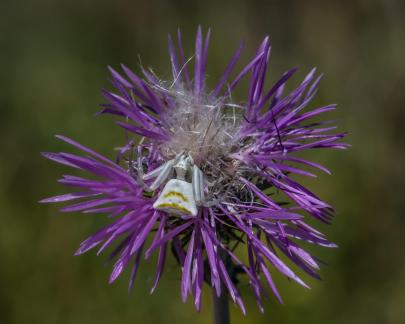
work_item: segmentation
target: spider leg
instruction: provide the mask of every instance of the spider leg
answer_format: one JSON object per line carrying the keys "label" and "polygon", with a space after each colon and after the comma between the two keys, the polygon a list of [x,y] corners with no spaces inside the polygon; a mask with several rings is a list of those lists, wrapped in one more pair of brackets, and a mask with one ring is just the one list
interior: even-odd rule
{"label": "spider leg", "polygon": [[165,168],[166,164],[170,161],[168,161],[157,168],[148,173],[143,175],[142,178],[144,180],[149,180],[153,178],[157,178],[164,168]]}
{"label": "spider leg", "polygon": [[165,163],[160,171],[157,176],[155,180],[150,186],[148,189],[152,191],[156,190],[159,186],[167,180],[172,173],[173,169],[173,167],[175,164],[176,163],[175,160],[169,160],[169,161]]}
{"label": "spider leg", "polygon": [[137,174],[139,176],[135,177],[135,178],[138,184],[143,187],[147,187],[143,180],[144,178],[143,168],[142,161],[143,156],[142,155],[142,149],[141,145],[138,145],[137,150],[137,168],[136,166]]}
{"label": "spider leg", "polygon": [[193,165],[192,179],[193,189],[195,200],[197,205],[202,206],[205,200],[204,189],[204,177],[202,171],[195,165]]}
{"label": "spider leg", "polygon": [[[167,178],[172,177],[173,173],[173,167],[178,161],[182,153],[178,153],[175,158],[166,162],[157,168],[146,174],[143,173],[142,160],[141,154],[138,154],[138,174],[139,178],[138,181],[145,190],[152,191],[156,190]],[[151,186],[147,186],[144,182],[144,180],[148,180],[155,178],[157,179],[153,182]]]}

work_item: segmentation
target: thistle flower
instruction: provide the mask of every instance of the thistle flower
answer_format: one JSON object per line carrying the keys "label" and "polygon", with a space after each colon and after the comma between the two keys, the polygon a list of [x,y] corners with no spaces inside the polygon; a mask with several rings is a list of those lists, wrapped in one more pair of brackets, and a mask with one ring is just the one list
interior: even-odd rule
{"label": "thistle flower", "polygon": [[[344,133],[331,133],[336,127],[325,125],[331,122],[309,122],[311,118],[335,109],[335,104],[304,111],[315,94],[321,77],[316,77],[314,68],[296,88],[287,94],[283,92],[286,83],[297,69],[286,72],[270,89],[265,90],[265,81],[270,52],[270,40],[266,37],[249,63],[232,79],[231,73],[242,51],[242,44],[236,51],[214,89],[206,89],[205,78],[210,30],[204,40],[200,27],[196,35],[195,55],[187,61],[183,50],[181,34],[177,33],[177,47],[169,35],[169,50],[173,79],[168,82],[162,81],[150,70],[142,69],[142,78],[122,64],[123,75],[111,68],[111,82],[116,92],[102,90],[107,102],[101,112],[123,117],[116,123],[135,136],[119,152],[115,162],[74,141],[62,136],[57,137],[84,152],[83,156],[66,153],[44,153],[45,157],[62,164],[86,171],[99,178],[95,180],[66,174],[59,182],[80,189],[80,191],[41,200],[47,202],[81,201],[60,209],[64,212],[108,213],[111,223],[81,243],[76,256],[98,247],[97,255],[114,245],[109,260],[116,259],[109,282],[115,281],[125,268],[131,267],[129,287],[132,287],[142,257],[147,258],[157,250],[158,256],[152,291],[156,288],[164,268],[168,245],[181,267],[181,293],[183,301],[192,293],[197,309],[201,307],[201,295],[204,282],[212,286],[218,296],[224,288],[245,313],[245,308],[237,288],[237,273],[245,273],[261,311],[265,282],[280,302],[281,298],[273,280],[272,271],[277,271],[305,287],[309,286],[281,258],[280,253],[312,277],[318,278],[319,260],[299,245],[303,242],[325,247],[336,247],[324,235],[306,223],[306,219],[312,217],[328,224],[333,216],[333,208],[298,182],[294,175],[316,176],[302,167],[311,167],[330,173],[325,167],[297,156],[299,152],[316,148],[344,149],[346,145],[338,142]],[[233,102],[231,94],[241,79],[250,76],[246,102]],[[194,60],[194,74],[189,70],[190,60]],[[152,243],[146,244],[148,236],[152,236]]]}

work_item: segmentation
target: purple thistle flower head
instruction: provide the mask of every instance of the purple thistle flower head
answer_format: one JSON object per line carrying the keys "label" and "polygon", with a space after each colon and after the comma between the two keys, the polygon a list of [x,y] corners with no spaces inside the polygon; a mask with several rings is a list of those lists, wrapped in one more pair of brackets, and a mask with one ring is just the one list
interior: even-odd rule
{"label": "purple thistle flower head", "polygon": [[[197,310],[201,305],[201,295],[204,282],[212,286],[218,297],[224,289],[245,313],[245,308],[237,288],[236,273],[245,273],[260,309],[265,288],[260,278],[264,280],[276,297],[281,303],[281,297],[273,281],[272,272],[277,271],[303,286],[308,287],[304,282],[281,258],[280,253],[312,277],[318,278],[319,261],[301,246],[301,242],[327,247],[336,247],[324,235],[306,223],[306,218],[313,217],[328,224],[333,216],[333,208],[295,180],[295,175],[315,176],[302,167],[316,168],[329,173],[325,167],[295,155],[301,151],[317,148],[343,149],[347,146],[339,142],[345,133],[333,133],[335,126],[327,126],[327,121],[311,122],[310,119],[334,109],[335,105],[306,109],[314,95],[321,77],[316,77],[314,68],[295,89],[284,94],[284,85],[297,69],[286,72],[269,90],[264,86],[270,51],[269,37],[265,38],[248,64],[232,78],[233,69],[241,53],[242,45],[235,53],[214,88],[207,89],[205,79],[210,30],[204,38],[200,27],[197,33],[194,56],[186,61],[180,31],[175,42],[169,36],[169,51],[173,77],[167,82],[160,80],[150,71],[142,69],[143,76],[138,76],[122,64],[123,75],[110,68],[114,92],[102,90],[107,102],[101,112],[121,116],[122,120],[116,123],[128,132],[136,135],[120,150],[115,162],[72,140],[62,136],[57,137],[82,151],[83,155],[64,153],[44,153],[45,157],[62,164],[91,173],[97,180],[68,175],[59,180],[62,184],[80,189],[75,192],[42,200],[48,202],[79,201],[60,209],[64,212],[100,213],[109,215],[110,223],[80,244],[77,255],[97,247],[97,254],[111,247],[110,259],[115,261],[109,282],[114,282],[126,267],[131,268],[129,287],[133,285],[140,261],[156,251],[158,256],[152,291],[156,288],[164,268],[168,246],[182,268],[181,293],[184,302],[189,294],[193,295]],[[246,102],[234,102],[230,96],[242,77],[250,78]],[[246,260],[241,259],[240,249],[246,250]],[[149,236],[154,237],[150,246],[146,243]],[[190,60],[194,60],[194,71],[190,70]]]}

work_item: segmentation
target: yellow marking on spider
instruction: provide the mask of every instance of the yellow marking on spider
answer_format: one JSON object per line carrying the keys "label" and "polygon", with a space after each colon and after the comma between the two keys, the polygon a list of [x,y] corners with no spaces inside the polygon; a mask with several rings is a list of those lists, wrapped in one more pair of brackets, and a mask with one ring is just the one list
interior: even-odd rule
{"label": "yellow marking on spider", "polygon": [[182,193],[174,191],[171,191],[167,193],[163,196],[165,198],[173,196],[177,197],[185,202],[188,202],[188,200]]}
{"label": "yellow marking on spider", "polygon": [[176,203],[162,203],[158,205],[155,207],[161,208],[165,208],[167,207],[179,210],[183,212],[188,214],[192,214],[192,212],[186,208]]}

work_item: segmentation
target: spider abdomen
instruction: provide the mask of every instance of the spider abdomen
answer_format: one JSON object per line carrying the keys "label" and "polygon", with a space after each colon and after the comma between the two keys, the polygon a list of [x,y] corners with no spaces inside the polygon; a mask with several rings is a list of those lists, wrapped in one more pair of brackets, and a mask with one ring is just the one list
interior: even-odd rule
{"label": "spider abdomen", "polygon": [[186,214],[194,216],[198,215],[197,214],[197,208],[193,192],[192,184],[180,179],[170,179],[167,183],[158,198],[153,205],[153,208],[164,211],[170,214],[182,215]]}

